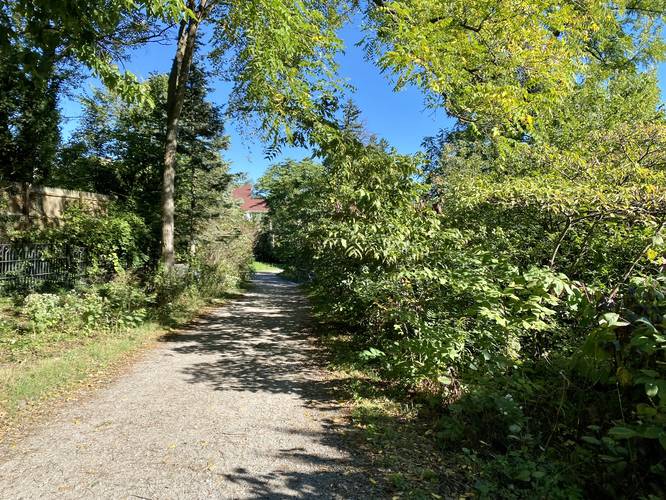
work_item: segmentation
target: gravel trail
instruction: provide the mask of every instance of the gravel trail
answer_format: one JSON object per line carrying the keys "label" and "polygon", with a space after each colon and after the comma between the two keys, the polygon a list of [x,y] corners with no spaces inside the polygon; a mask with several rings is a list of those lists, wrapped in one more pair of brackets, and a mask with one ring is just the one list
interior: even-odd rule
{"label": "gravel trail", "polygon": [[0,499],[67,498],[141,498],[145,499],[208,498],[367,498],[373,494],[366,489],[368,482],[335,431],[343,420],[328,390],[325,377],[313,362],[318,351],[307,338],[307,304],[296,286],[270,273],[258,273],[251,289],[242,297],[206,316],[188,328],[167,337],[162,344],[142,357],[130,371],[83,403],[69,404],[17,443],[0,445]]}

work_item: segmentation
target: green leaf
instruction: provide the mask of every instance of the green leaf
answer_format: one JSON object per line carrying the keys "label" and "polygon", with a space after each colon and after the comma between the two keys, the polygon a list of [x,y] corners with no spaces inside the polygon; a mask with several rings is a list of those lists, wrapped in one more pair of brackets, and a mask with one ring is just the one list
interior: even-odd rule
{"label": "green leaf", "polygon": [[648,397],[654,397],[658,394],[659,388],[657,384],[652,382],[649,382],[645,384],[645,388],[646,394]]}
{"label": "green leaf", "polygon": [[629,323],[625,321],[620,319],[620,315],[616,313],[606,313],[602,315],[602,318],[599,323],[612,328],[616,327],[625,326],[629,325]]}
{"label": "green leaf", "polygon": [[641,426],[639,430],[639,436],[643,438],[650,439],[658,439],[662,432],[663,432],[663,428],[652,425],[647,426]]}
{"label": "green leaf", "polygon": [[581,440],[589,444],[597,445],[601,445],[602,444],[600,440],[592,436],[583,436],[582,435]]}
{"label": "green leaf", "polygon": [[622,366],[617,369],[616,374],[617,379],[620,383],[621,385],[626,386],[630,385],[632,380],[632,375],[630,371],[624,367],[623,368]]}
{"label": "green leaf", "polygon": [[514,479],[521,481],[527,482],[530,481],[531,477],[531,471],[528,469],[521,469],[514,477]]}
{"label": "green leaf", "polygon": [[611,428],[608,434],[612,437],[616,439],[630,439],[638,436],[639,435],[635,430],[625,427],[619,426]]}
{"label": "green leaf", "polygon": [[637,412],[639,416],[646,417],[653,417],[657,415],[657,409],[649,405],[643,403],[638,405],[637,406]]}

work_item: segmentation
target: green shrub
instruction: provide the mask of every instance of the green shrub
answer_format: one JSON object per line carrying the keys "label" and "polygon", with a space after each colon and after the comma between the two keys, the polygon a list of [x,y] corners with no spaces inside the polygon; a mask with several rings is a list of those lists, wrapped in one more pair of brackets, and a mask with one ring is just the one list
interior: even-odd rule
{"label": "green shrub", "polygon": [[28,321],[33,333],[43,333],[52,329],[71,334],[86,334],[95,332],[123,330],[138,326],[146,320],[151,299],[130,275],[122,273],[110,282],[81,289],[62,292],[58,294],[42,293],[34,293],[25,297],[21,311]]}
{"label": "green shrub", "polygon": [[147,238],[147,229],[142,219],[134,213],[124,210],[113,204],[103,213],[92,212],[78,205],[70,205],[65,211],[59,225],[38,230],[14,232],[12,238],[15,243],[42,243],[48,245],[51,253],[56,257],[68,247],[76,247],[84,249],[87,261],[87,273],[93,277],[107,278],[125,270],[136,269],[147,262],[147,250],[143,245]]}
{"label": "green shrub", "polygon": [[38,333],[54,328],[59,327],[63,319],[63,310],[60,306],[61,298],[55,294],[44,294],[34,293],[25,297],[21,313],[28,319],[31,328],[33,332]]}
{"label": "green shrub", "polygon": [[201,229],[195,253],[187,256],[185,263],[178,264],[171,273],[159,268],[150,279],[149,288],[156,301],[157,313],[162,320],[171,321],[175,320],[180,321],[187,319],[198,309],[209,300],[223,297],[226,293],[240,286],[250,275],[250,266],[253,260],[252,247],[257,228],[253,222],[245,220],[239,210],[233,210],[224,217],[210,219]]}
{"label": "green shrub", "polygon": [[508,483],[517,497],[620,496],[632,491],[660,496],[665,492],[663,465],[666,458],[666,357],[663,217],[657,204],[646,206],[634,198],[638,192],[663,192],[663,177],[645,168],[618,190],[618,180],[625,171],[606,157],[593,159],[587,177],[559,177],[545,162],[538,171],[523,149],[511,152],[521,174],[506,173],[500,160],[493,162],[480,155],[471,159],[447,149],[444,164],[427,182],[417,157],[405,157],[376,144],[354,145],[341,156],[331,152],[319,169],[309,163],[298,169],[288,163],[274,167],[264,180],[276,250],[288,269],[304,269],[313,279],[309,285],[319,318],[355,333],[360,362],[411,393],[425,385],[443,401],[438,430],[443,447],[469,446],[483,464],[488,484],[509,496]]}
{"label": "green shrub", "polygon": [[568,464],[559,463],[551,458],[536,454],[533,448],[524,447],[511,450],[504,454],[496,455],[489,459],[469,452],[469,459],[480,468],[480,472],[474,484],[476,490],[480,498],[489,499],[499,498],[508,499],[523,499],[544,498],[556,500],[571,500],[587,498],[583,486],[578,483]]}
{"label": "green shrub", "polygon": [[72,291],[62,293],[59,297],[59,308],[61,309],[63,320],[60,328],[72,332],[80,331],[87,332],[97,329],[105,329],[107,326],[106,316],[108,307],[103,298],[97,293],[95,289],[88,289],[80,292]]}
{"label": "green shrub", "polygon": [[145,321],[148,315],[148,309],[153,303],[153,298],[147,294],[135,277],[126,272],[121,272],[111,281],[101,285],[96,288],[96,293],[103,300],[108,311],[107,316],[107,321],[112,327],[123,328],[136,327]]}

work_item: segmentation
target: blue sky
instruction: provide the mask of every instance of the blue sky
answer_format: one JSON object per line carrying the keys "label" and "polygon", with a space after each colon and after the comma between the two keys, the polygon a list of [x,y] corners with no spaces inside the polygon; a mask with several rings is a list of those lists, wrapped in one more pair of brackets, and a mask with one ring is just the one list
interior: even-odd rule
{"label": "blue sky", "polygon": [[[354,45],[363,38],[358,18],[340,32],[346,46],[346,52],[339,57],[340,75],[354,85],[356,89],[353,98],[362,111],[362,117],[368,131],[386,139],[402,153],[412,153],[417,151],[423,138],[453,124],[443,111],[424,108],[422,92],[415,88],[407,88],[395,93],[389,77],[382,75],[373,63],[365,60],[363,50]],[[239,129],[238,124],[227,123],[227,132],[231,138],[231,146],[223,156],[232,163],[232,172],[246,172],[252,181],[258,179],[270,164],[285,158],[302,158],[309,154],[306,149],[287,148],[281,156],[273,160],[265,160],[261,143],[249,135],[247,130]],[[153,72],[168,72],[175,47],[173,43],[167,45],[152,44],[135,50],[125,67],[144,80]],[[66,139],[77,124],[81,109],[75,98],[67,98],[62,103],[63,114],[66,119],[63,124],[63,135]],[[214,88],[211,99],[218,104],[225,104],[229,91],[229,83],[212,80]],[[662,95],[666,95],[666,65],[662,64],[658,70]],[[79,92],[89,91],[97,82],[90,78]]]}

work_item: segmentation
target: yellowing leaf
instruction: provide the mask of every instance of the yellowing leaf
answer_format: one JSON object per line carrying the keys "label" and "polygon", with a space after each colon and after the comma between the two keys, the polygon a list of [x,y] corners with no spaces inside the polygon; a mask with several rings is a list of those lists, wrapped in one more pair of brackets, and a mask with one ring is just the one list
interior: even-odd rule
{"label": "yellowing leaf", "polygon": [[630,385],[632,380],[632,376],[631,372],[624,367],[619,367],[616,372],[616,376],[618,380],[622,386],[626,386]]}

